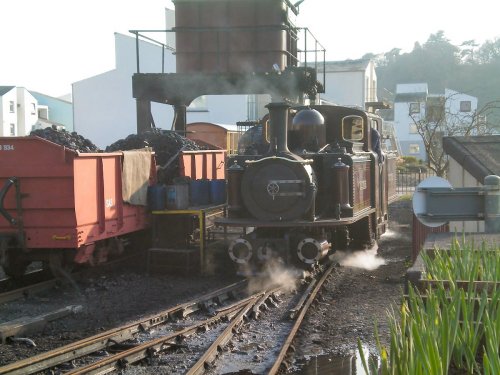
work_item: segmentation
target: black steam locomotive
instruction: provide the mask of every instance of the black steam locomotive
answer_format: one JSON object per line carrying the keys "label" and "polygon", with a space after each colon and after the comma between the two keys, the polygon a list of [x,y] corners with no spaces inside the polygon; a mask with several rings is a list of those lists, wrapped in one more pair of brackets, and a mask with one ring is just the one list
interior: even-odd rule
{"label": "black steam locomotive", "polygon": [[[241,265],[264,263],[271,258],[278,257],[286,262],[311,266],[323,258],[331,251],[370,244],[387,229],[387,204],[396,196],[395,181],[395,154],[380,151],[382,120],[378,115],[359,109],[332,105],[322,105],[292,108],[284,103],[269,103],[269,120],[263,125],[260,145],[254,145],[228,161],[228,218],[219,220],[219,224],[228,227],[241,227],[245,234],[229,244],[229,255],[234,262]],[[258,149],[267,151],[256,154]]]}

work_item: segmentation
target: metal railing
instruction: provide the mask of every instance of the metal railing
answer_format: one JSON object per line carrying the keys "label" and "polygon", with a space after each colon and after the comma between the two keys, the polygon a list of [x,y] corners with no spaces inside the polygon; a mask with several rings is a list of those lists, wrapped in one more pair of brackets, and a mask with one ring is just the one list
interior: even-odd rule
{"label": "metal railing", "polygon": [[429,177],[435,176],[435,172],[428,170],[421,170],[417,171],[397,171],[396,178],[397,176],[397,193],[402,194],[410,194],[414,192],[416,187],[422,181]]}
{"label": "metal railing", "polygon": [[[320,70],[321,65],[323,75],[322,80],[323,87],[325,87],[326,82],[326,77],[325,73],[326,67],[326,49],[317,39],[308,28],[284,25],[278,26],[264,26],[220,27],[210,27],[182,28],[163,30],[150,30],[146,29],[140,30],[129,30],[129,32],[135,35],[136,43],[136,72],[140,74],[140,41],[143,40],[157,45],[162,48],[161,64],[162,68],[162,73],[164,73],[165,50],[169,50],[175,54],[176,50],[172,47],[148,35],[153,35],[173,33],[180,31],[186,31],[203,33],[208,31],[217,33],[217,43],[218,51],[222,51],[222,46],[219,44],[221,39],[220,34],[227,34],[235,31],[254,30],[260,31],[265,30],[286,30],[295,42],[287,46],[287,50],[282,51],[286,54],[289,66],[295,66],[314,67],[319,74]],[[303,48],[298,48],[298,40],[303,38]],[[314,46],[310,48],[311,38]]]}

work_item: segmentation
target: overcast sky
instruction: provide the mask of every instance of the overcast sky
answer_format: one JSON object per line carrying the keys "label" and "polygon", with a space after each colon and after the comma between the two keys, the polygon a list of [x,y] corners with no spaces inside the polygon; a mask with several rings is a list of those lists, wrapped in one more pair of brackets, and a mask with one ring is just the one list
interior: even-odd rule
{"label": "overcast sky", "polygon": [[[71,83],[110,70],[114,68],[114,32],[128,33],[129,29],[164,29],[164,7],[174,8],[170,0],[150,0],[134,1],[112,0],[0,0],[0,85],[16,85],[55,96],[71,92]],[[357,59],[367,52],[384,53],[395,47],[410,51],[416,41],[425,42],[430,34],[442,29],[453,44],[459,44],[465,40],[474,39],[480,43],[500,36],[500,2],[496,0],[423,0],[415,1],[393,0],[353,0],[349,1],[323,0],[305,0],[300,7],[299,25],[308,27],[326,48],[328,60]]]}

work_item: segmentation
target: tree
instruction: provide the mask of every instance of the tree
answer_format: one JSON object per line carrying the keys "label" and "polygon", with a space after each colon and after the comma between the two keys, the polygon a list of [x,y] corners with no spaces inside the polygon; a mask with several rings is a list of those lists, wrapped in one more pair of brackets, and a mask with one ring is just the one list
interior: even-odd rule
{"label": "tree", "polygon": [[474,54],[479,44],[474,41],[476,40],[468,40],[463,42],[460,46],[461,50],[460,54],[461,60],[464,63],[468,63],[472,64],[475,62],[474,58]]}
{"label": "tree", "polygon": [[480,64],[488,64],[496,61],[500,61],[500,38],[496,38],[492,41],[488,40],[482,45],[480,47],[477,52],[477,58]]}
{"label": "tree", "polygon": [[488,116],[500,109],[500,100],[489,102],[480,108],[468,112],[456,105],[458,101],[457,95],[460,94],[453,91],[447,96],[428,97],[425,106],[425,113],[412,113],[409,108],[410,116],[416,127],[417,132],[422,138],[427,156],[427,164],[429,168],[435,172],[437,176],[444,176],[448,166],[448,160],[442,146],[442,140],[444,136],[461,136],[484,135],[492,134],[498,130],[498,125],[488,122]]}

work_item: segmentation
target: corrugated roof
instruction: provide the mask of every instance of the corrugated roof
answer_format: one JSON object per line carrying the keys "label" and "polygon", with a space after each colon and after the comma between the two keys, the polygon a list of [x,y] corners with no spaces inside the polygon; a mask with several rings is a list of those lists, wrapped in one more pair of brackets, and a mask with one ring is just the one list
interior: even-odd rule
{"label": "corrugated roof", "polygon": [[479,136],[469,137],[461,136],[443,138],[443,147],[445,152],[454,159],[477,180],[482,183],[485,177],[489,175],[500,175],[500,135],[491,135],[487,136]]}
{"label": "corrugated roof", "polygon": [[414,102],[418,102],[425,101],[427,96],[427,94],[422,92],[418,92],[416,93],[404,93],[396,94],[394,101],[395,102],[401,102],[405,103]]}
{"label": "corrugated roof", "polygon": [[[361,59],[357,60],[353,60],[333,61],[329,61],[325,62],[326,72],[344,72],[361,71],[365,71],[369,64],[371,60],[369,59]],[[323,65],[320,63],[318,66],[318,71],[321,72],[323,71]]]}
{"label": "corrugated roof", "polygon": [[0,96],[2,96],[14,88],[16,86],[0,86]]}

